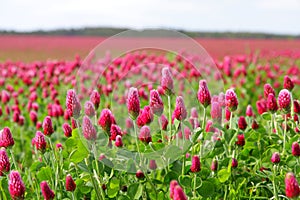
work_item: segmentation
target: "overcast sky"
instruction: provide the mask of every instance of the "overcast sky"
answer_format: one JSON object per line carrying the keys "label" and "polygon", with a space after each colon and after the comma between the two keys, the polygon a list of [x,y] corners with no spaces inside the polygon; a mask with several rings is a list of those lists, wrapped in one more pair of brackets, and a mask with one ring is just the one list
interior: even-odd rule
{"label": "overcast sky", "polygon": [[27,31],[40,29],[75,28],[90,26],[99,26],[122,27],[138,29],[149,28],[173,28],[200,31],[242,31],[296,34],[300,34],[300,0],[106,0],[108,1],[99,0],[0,0],[0,29],[10,30]]}

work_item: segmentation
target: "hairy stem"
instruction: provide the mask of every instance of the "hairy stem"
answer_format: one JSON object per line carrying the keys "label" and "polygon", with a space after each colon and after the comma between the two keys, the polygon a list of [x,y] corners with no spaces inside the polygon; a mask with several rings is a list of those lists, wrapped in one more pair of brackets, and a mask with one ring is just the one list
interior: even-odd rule
{"label": "hairy stem", "polygon": [[142,157],[141,152],[139,147],[138,138],[137,127],[136,120],[134,120],[133,123],[134,127],[135,139],[137,149],[139,157],[139,166],[143,165],[142,164]]}
{"label": "hairy stem", "polygon": [[[94,160],[96,164],[95,175],[97,181],[98,179],[98,181],[101,186],[101,177],[98,176],[99,173],[100,175],[98,164],[96,145],[96,142],[92,143],[92,151],[94,155]],[[105,196],[103,192],[103,190],[100,186],[100,192],[103,199],[105,199]]]}
{"label": "hairy stem", "polygon": [[285,154],[286,140],[287,125],[287,114],[284,115],[285,119],[285,125],[284,130],[283,141],[284,139],[283,144],[283,156]]}
{"label": "hairy stem", "polygon": [[229,128],[232,129],[232,124],[233,112],[230,112],[230,123]]}
{"label": "hairy stem", "polygon": [[[94,188],[96,195],[97,199],[99,200],[103,199],[103,200],[106,198],[101,198],[101,194],[98,192],[100,191],[97,185],[97,183],[96,183],[92,172],[89,173],[92,183],[92,184]],[[85,162],[88,167],[88,162],[87,158],[85,158]]]}
{"label": "hairy stem", "polygon": [[169,94],[168,96],[168,113],[169,117],[168,115],[169,125],[169,134],[168,143],[169,145],[171,141],[172,131],[172,123],[171,108],[171,99]]}
{"label": "hairy stem", "polygon": [[196,176],[197,178],[196,173],[194,173],[194,178],[193,191],[193,198],[197,199],[196,198]]}
{"label": "hairy stem", "polygon": [[275,181],[275,179],[277,172],[277,167],[275,164],[273,167],[273,178],[272,182],[273,186],[274,198],[276,200],[280,199],[278,197],[278,193]]}

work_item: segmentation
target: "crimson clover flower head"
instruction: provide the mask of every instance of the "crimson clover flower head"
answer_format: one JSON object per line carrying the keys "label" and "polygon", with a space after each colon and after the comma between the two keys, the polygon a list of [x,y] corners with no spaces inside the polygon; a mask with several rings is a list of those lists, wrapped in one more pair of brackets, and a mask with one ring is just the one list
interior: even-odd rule
{"label": "crimson clover flower head", "polygon": [[74,191],[76,188],[76,184],[73,179],[71,175],[69,173],[66,177],[66,185],[65,183],[66,187],[66,191]]}
{"label": "crimson clover flower head", "polygon": [[174,87],[173,77],[171,71],[169,67],[164,67],[162,70],[162,72],[161,85],[163,89],[165,94],[170,95],[173,93]]}
{"label": "crimson clover flower head", "polygon": [[97,110],[100,104],[100,98],[101,100],[99,92],[97,90],[93,90],[90,96],[90,100],[94,105]]}
{"label": "crimson clover flower head", "polygon": [[275,164],[280,162],[280,154],[278,152],[274,152],[272,155],[271,160],[271,162]]}
{"label": "crimson clover flower head", "polygon": [[151,90],[150,93],[150,101],[149,105],[155,115],[160,116],[162,115],[164,109],[164,105],[162,100],[157,90]]}
{"label": "crimson clover flower head", "polygon": [[290,91],[292,91],[294,87],[294,84],[290,77],[286,75],[284,78],[284,88]]}
{"label": "crimson clover flower head", "polygon": [[267,112],[267,101],[264,99],[260,99],[262,100],[258,100],[256,103],[257,110],[260,115],[264,113],[265,112]]}
{"label": "crimson clover flower head", "polygon": [[297,157],[300,156],[300,147],[298,142],[293,142],[292,145],[292,155]]}
{"label": "crimson clover flower head", "polygon": [[246,109],[246,115],[249,117],[253,117],[254,115],[253,110],[251,105],[248,105]]}
{"label": "crimson clover flower head", "polygon": [[45,152],[47,145],[45,138],[45,137],[42,133],[41,131],[37,131],[35,136],[32,141],[32,143],[36,148],[38,150],[42,152],[42,153]]}
{"label": "crimson clover flower head", "polygon": [[1,147],[0,152],[0,176],[4,175],[3,174],[3,172],[8,172],[10,169],[10,164],[8,156],[5,148],[3,147]]}
{"label": "crimson clover flower head", "polygon": [[8,127],[4,127],[0,132],[0,147],[4,147],[6,148],[14,145],[14,140],[11,133],[10,129]]}
{"label": "crimson clover flower head", "polygon": [[192,107],[191,110],[191,117],[197,119],[198,119],[198,112],[196,107]]}
{"label": "crimson clover flower head", "polygon": [[117,135],[116,137],[115,144],[116,147],[122,147],[123,146],[122,137],[121,135]]}
{"label": "crimson clover flower head", "polygon": [[78,118],[80,114],[81,108],[81,106],[78,98],[76,94],[75,90],[71,89],[67,91],[66,102],[66,108],[69,115],[70,116],[76,118]]}
{"label": "crimson clover flower head", "polygon": [[267,106],[268,110],[272,113],[275,113],[278,109],[277,101],[275,97],[271,92],[268,96],[267,101]]}
{"label": "crimson clover flower head", "polygon": [[41,187],[42,194],[45,200],[50,200],[54,199],[55,195],[54,193],[50,188],[47,182],[46,181],[42,181],[40,184],[40,189]]}
{"label": "crimson clover flower head", "polygon": [[142,179],[146,176],[144,174],[141,170],[137,170],[136,175],[136,176],[138,179]]}
{"label": "crimson clover flower head", "polygon": [[169,186],[170,192],[170,197],[172,200],[174,196],[174,192],[175,186],[179,185],[177,181],[176,180],[172,180],[170,183],[170,188]]}
{"label": "crimson clover flower head", "polygon": [[71,137],[72,135],[72,130],[71,126],[67,123],[64,123],[62,127],[63,129],[64,135],[67,137]]}
{"label": "crimson clover flower head", "polygon": [[89,117],[85,115],[83,118],[82,124],[82,128],[84,137],[88,140],[95,140],[97,138],[97,134],[96,130]]}
{"label": "crimson clover flower head", "polygon": [[175,108],[173,113],[173,117],[180,121],[184,121],[186,119],[187,115],[187,111],[185,106],[184,101],[182,96],[178,96],[176,99],[176,103]]}
{"label": "crimson clover flower head", "polygon": [[[205,80],[201,80],[199,81],[198,98],[199,102],[206,108],[207,106],[211,104],[211,95],[206,82]],[[219,96],[218,99],[219,101]]]}
{"label": "crimson clover flower head", "polygon": [[154,160],[150,160],[149,163],[149,168],[153,170],[155,170],[157,167],[156,161]]}
{"label": "crimson clover flower head", "polygon": [[86,101],[84,106],[84,110],[85,114],[86,115],[90,117],[94,116],[95,114],[95,109],[94,104],[90,101]]}
{"label": "crimson clover flower head", "polygon": [[222,91],[218,96],[218,101],[221,107],[225,107],[226,106],[225,101],[225,95]]}
{"label": "crimson clover flower head", "polygon": [[294,112],[298,114],[300,114],[300,105],[298,101],[296,100],[293,101],[294,107]]}
{"label": "crimson clover flower head", "polygon": [[237,138],[236,144],[239,146],[244,146],[245,144],[245,139],[244,134],[239,134],[238,133]]}
{"label": "crimson clover flower head", "polygon": [[222,108],[218,102],[213,102],[211,106],[211,116],[214,123],[216,123],[221,124],[222,118]]}
{"label": "crimson clover flower head", "polygon": [[238,120],[238,125],[239,129],[244,130],[247,128],[247,124],[246,120],[244,116],[240,116]]}
{"label": "crimson clover flower head", "polygon": [[194,155],[192,158],[192,164],[190,168],[191,172],[195,173],[200,171],[201,170],[201,166],[200,159],[198,155]]}
{"label": "crimson clover flower head", "polygon": [[286,196],[289,198],[295,198],[299,196],[300,192],[299,185],[297,180],[295,176],[292,172],[288,172],[285,177],[285,188]]}
{"label": "crimson clover flower head", "polygon": [[134,120],[138,117],[140,110],[140,101],[138,92],[137,88],[131,87],[129,90],[127,100],[127,107],[130,118]]}
{"label": "crimson clover flower head", "polygon": [[226,92],[225,97],[225,101],[226,107],[230,110],[228,111],[233,112],[237,109],[238,105],[238,101],[237,96],[233,89],[228,89]]}
{"label": "crimson clover flower head", "polygon": [[150,105],[149,107],[148,105],[143,108],[145,109],[142,109],[139,116],[138,117],[137,122],[139,126],[143,126],[147,124],[147,125],[151,123],[152,122],[154,117],[153,114],[152,109],[151,111]]}
{"label": "crimson clover flower head", "polygon": [[100,115],[100,117],[98,121],[98,123],[102,128],[102,129],[108,133],[109,133],[110,129],[112,124],[116,124],[115,119],[112,113],[109,109],[105,108],[106,109],[103,109]]}
{"label": "crimson clover flower head", "polygon": [[268,83],[264,85],[264,95],[265,99],[267,99],[269,94],[271,93],[272,94],[275,96],[275,91],[270,84],[269,85]]}
{"label": "crimson clover flower head", "polygon": [[232,168],[236,168],[238,166],[238,162],[236,158],[232,158]]}
{"label": "crimson clover flower head", "polygon": [[182,188],[178,185],[176,187],[175,185],[174,192],[173,200],[186,200],[188,199],[185,194]]}
{"label": "crimson clover flower head", "polygon": [[46,116],[43,122],[43,130],[45,135],[49,135],[49,136],[53,134],[51,133],[54,133],[53,125],[52,124],[52,120],[50,116]]}
{"label": "crimson clover flower head", "polygon": [[229,107],[225,107],[225,118],[228,122],[230,120],[231,116],[231,111],[227,108]]}
{"label": "crimson clover flower head", "polygon": [[4,90],[2,90],[1,94],[0,97],[1,95],[1,100],[3,104],[7,104],[8,103],[10,99],[10,95],[8,91]]}
{"label": "crimson clover flower head", "polygon": [[281,90],[278,96],[278,104],[280,109],[285,113],[286,113],[290,112],[291,106],[291,97],[290,92],[286,89],[282,89],[284,90]]}
{"label": "crimson clover flower head", "polygon": [[218,162],[215,158],[212,162],[211,167],[212,172],[213,171],[217,171],[218,166]]}
{"label": "crimson clover flower head", "polygon": [[152,141],[151,133],[150,128],[149,126],[143,126],[140,130],[139,136],[139,140],[143,142],[148,143]]}
{"label": "crimson clover flower head", "polygon": [[122,136],[122,132],[121,128],[117,125],[116,124],[112,124],[110,130],[110,140],[111,140],[115,141],[117,136],[118,135]]}
{"label": "crimson clover flower head", "polygon": [[162,114],[159,120],[160,120],[160,122],[162,126],[162,130],[167,130],[168,122],[169,124],[167,117],[163,114]]}
{"label": "crimson clover flower head", "polygon": [[24,199],[25,190],[26,190],[25,186],[19,172],[14,170],[12,170],[9,175],[9,179],[8,183],[9,187],[9,191],[10,195],[13,200],[22,199]]}

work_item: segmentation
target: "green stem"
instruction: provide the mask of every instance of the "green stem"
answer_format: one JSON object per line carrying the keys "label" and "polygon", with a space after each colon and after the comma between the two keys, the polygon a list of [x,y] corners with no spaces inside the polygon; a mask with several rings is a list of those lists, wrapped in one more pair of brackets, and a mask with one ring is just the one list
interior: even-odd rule
{"label": "green stem", "polygon": [[203,158],[202,154],[203,146],[203,142],[205,138],[205,133],[206,129],[205,131],[206,127],[205,128],[206,124],[206,109],[204,106],[203,114],[203,118],[202,125],[203,135],[200,141],[200,163],[202,160],[202,156]]}
{"label": "green stem", "polygon": [[196,198],[196,176],[197,178],[196,173],[194,173],[194,178],[193,191],[193,198],[197,199]]}
{"label": "green stem", "polygon": [[139,147],[138,138],[137,127],[136,120],[134,120],[133,123],[134,127],[135,139],[137,149],[139,157],[139,166],[141,166],[142,162],[142,158],[141,153]]}
{"label": "green stem", "polygon": [[228,190],[227,189],[227,185],[225,185],[225,189],[224,200],[227,200],[227,194]]}
{"label": "green stem", "polygon": [[274,118],[273,116],[275,130],[277,135],[278,134],[279,134],[277,126],[276,115],[276,113],[274,113]]}
{"label": "green stem", "polygon": [[229,153],[228,145],[227,141],[226,141],[224,132],[222,132],[222,137],[221,135],[223,142],[224,140],[223,146],[225,153],[225,154],[228,158],[230,151]]}
{"label": "green stem", "polygon": [[284,131],[283,140],[284,138],[283,145],[283,156],[285,154],[286,140],[287,125],[287,114],[285,114],[285,124]]}
{"label": "green stem", "polygon": [[[93,174],[92,172],[89,173],[92,183],[93,186],[98,200],[102,199],[101,197],[101,193],[100,195],[99,190],[97,184],[96,184],[94,179]],[[88,162],[87,158],[85,158],[85,162],[88,167]],[[105,199],[104,197],[103,200]]]}
{"label": "green stem", "polygon": [[169,133],[168,144],[170,144],[172,135],[172,123],[171,108],[171,99],[169,94],[168,96],[168,110],[169,114],[168,112],[169,116],[169,120],[168,118],[169,122]]}
{"label": "green stem", "polygon": [[100,193],[99,195],[99,191],[96,183],[95,182],[94,178],[92,173],[90,173],[90,177],[94,188],[95,190],[96,195],[98,200],[102,199]]}
{"label": "green stem", "polygon": [[[274,126],[273,128],[274,120],[274,115],[275,114],[271,113],[271,134],[273,134],[273,132]],[[278,134],[277,131],[276,134]]]}
{"label": "green stem", "polygon": [[55,191],[57,191],[58,183],[59,179],[60,181],[59,176],[59,167],[58,166],[54,167],[56,168],[55,173]]}
{"label": "green stem", "polygon": [[[203,133],[205,132],[205,126],[206,126],[206,108],[204,107],[204,110],[203,111],[204,113],[203,113],[202,129],[203,129]],[[203,134],[204,135],[204,134]],[[204,137],[204,136],[203,137]]]}
{"label": "green stem", "polygon": [[229,128],[232,129],[232,124],[233,112],[230,112],[230,123]]}
{"label": "green stem", "polygon": [[75,197],[74,192],[71,192],[72,200],[75,200]]}
{"label": "green stem", "polygon": [[[1,198],[2,199],[3,198],[4,200],[8,199],[7,198],[6,194],[2,186],[2,179],[1,181],[0,188],[2,193]],[[2,197],[2,195],[3,195],[3,196]]]}
{"label": "green stem", "polygon": [[96,167],[94,175],[95,175],[97,182],[99,182],[100,186],[100,192],[103,199],[105,199],[105,196],[102,188],[101,185],[102,184],[100,179],[102,178],[97,175],[100,174],[99,170],[97,153],[96,146],[96,142],[93,143],[92,144],[92,151],[94,156],[94,160],[96,164]]}
{"label": "green stem", "polygon": [[[50,157],[52,156],[49,156],[49,159],[47,157],[48,153],[47,156],[45,152],[43,155],[42,153],[43,160],[47,166],[51,166],[52,172],[55,172],[55,168],[53,168],[53,162],[49,160],[51,159]],[[50,179],[52,185],[55,186],[54,179],[53,181],[53,176],[51,176]],[[56,191],[56,188],[55,189]]]}
{"label": "green stem", "polygon": [[144,174],[147,180],[150,184],[152,188],[155,193],[155,197],[156,197],[155,199],[157,199],[157,195],[157,191],[155,186],[152,181],[149,177],[146,171]]}
{"label": "green stem", "polygon": [[10,148],[11,158],[12,156],[13,163],[15,167],[15,169],[19,171],[18,166],[16,162],[14,154],[12,148]]}
{"label": "green stem", "polygon": [[234,152],[236,146],[234,144],[236,136],[237,138],[238,132],[239,131],[236,131],[229,143],[228,146],[228,151],[230,155],[232,152],[232,146],[234,148],[233,151]]}
{"label": "green stem", "polygon": [[55,173],[55,179],[54,184],[53,181],[52,179],[52,185],[53,183],[55,188],[55,190],[56,192],[58,184],[59,179],[58,172],[59,174],[58,170],[58,166],[57,163],[58,163],[56,158],[55,149],[54,150],[53,145],[50,137],[45,137],[48,138],[50,147],[50,151],[52,155],[48,156],[51,158],[49,158],[50,160],[52,169]]}
{"label": "green stem", "polygon": [[[182,175],[184,175],[185,169],[186,154],[185,152],[183,156],[182,171]],[[182,125],[184,124],[181,123],[180,125],[182,134],[183,141],[183,145],[184,147],[184,142],[185,138],[184,131]]]}
{"label": "green stem", "polygon": [[141,196],[143,200],[144,199],[148,199],[146,198],[151,195],[148,194],[148,192],[145,185],[144,184],[142,185],[143,189],[142,191],[143,191]]}
{"label": "green stem", "polygon": [[98,166],[98,162],[97,157],[98,159],[97,155],[96,144],[96,142],[93,142],[92,145],[92,150],[94,157],[94,158],[96,165],[96,172],[99,173],[98,171],[99,167]]}
{"label": "green stem", "polygon": [[273,174],[274,172],[273,177],[272,183],[273,185],[273,189],[275,200],[276,200],[280,199],[278,197],[278,193],[277,188],[275,183],[275,179],[277,172],[277,168],[276,163],[273,167],[273,171],[274,169]]}
{"label": "green stem", "polygon": [[[56,137],[58,142],[62,142],[61,137],[61,133],[57,132],[54,133],[58,134],[56,136],[58,137]],[[57,121],[60,119],[58,119],[56,120],[55,121],[55,127],[54,127],[56,131],[58,129],[59,125],[59,121]]]}
{"label": "green stem", "polygon": [[[39,191],[37,187],[36,188],[34,183],[33,182],[34,179],[31,177],[31,172],[30,174],[29,170],[27,170],[29,171],[25,170],[26,172],[24,173],[28,174],[28,180],[31,186],[35,191],[38,196],[39,192]],[[0,186],[1,188],[1,183]],[[39,200],[39,195],[38,198]]]}

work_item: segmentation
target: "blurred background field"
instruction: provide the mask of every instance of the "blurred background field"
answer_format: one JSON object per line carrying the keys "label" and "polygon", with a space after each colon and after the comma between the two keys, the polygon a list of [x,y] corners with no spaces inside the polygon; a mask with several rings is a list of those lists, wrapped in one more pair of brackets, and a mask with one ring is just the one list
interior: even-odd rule
{"label": "blurred background field", "polygon": [[[6,60],[29,62],[39,60],[73,60],[77,54],[83,59],[87,56],[90,51],[107,38],[108,37],[96,36],[59,36],[51,35],[53,36],[37,35],[0,35],[0,62],[8,61]],[[212,57],[216,59],[221,59],[227,55],[247,54],[255,52],[266,53],[274,53],[274,52],[282,54],[287,53],[296,52],[300,50],[300,39],[282,39],[274,38],[276,39],[246,38],[194,38],[199,44],[203,46]]]}

